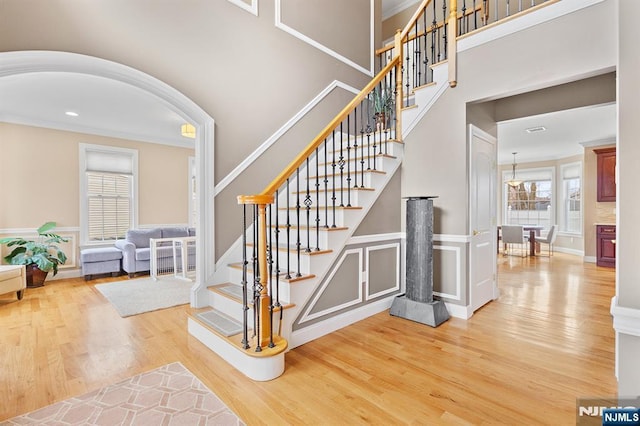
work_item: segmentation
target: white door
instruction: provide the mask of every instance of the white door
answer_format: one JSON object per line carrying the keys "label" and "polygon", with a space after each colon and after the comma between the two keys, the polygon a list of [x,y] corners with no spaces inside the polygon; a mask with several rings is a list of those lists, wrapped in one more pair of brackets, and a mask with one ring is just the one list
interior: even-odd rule
{"label": "white door", "polygon": [[470,261],[470,302],[473,312],[498,296],[496,277],[496,184],[497,180],[496,159],[496,139],[478,128],[470,124],[470,174],[470,222],[471,238]]}

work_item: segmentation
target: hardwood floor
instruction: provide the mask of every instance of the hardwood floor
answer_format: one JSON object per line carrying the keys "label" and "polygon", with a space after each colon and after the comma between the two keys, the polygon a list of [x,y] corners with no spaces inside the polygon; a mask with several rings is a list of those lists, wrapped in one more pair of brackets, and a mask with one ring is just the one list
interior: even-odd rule
{"label": "hardwood floor", "polygon": [[614,369],[614,333],[608,307],[614,292],[614,270],[583,263],[580,258],[558,253],[551,258],[498,257],[500,298],[482,308],[468,321],[452,318],[437,329],[390,316],[385,312],[287,352],[285,375],[271,382],[255,383],[238,373],[186,332],[187,305],[121,319],[93,285],[113,279],[49,281],[44,288],[28,289],[23,300],[18,302],[13,294],[0,297],[0,421],[107,385],[177,360],[194,373],[249,425],[278,424],[574,424],[577,396],[616,396]]}

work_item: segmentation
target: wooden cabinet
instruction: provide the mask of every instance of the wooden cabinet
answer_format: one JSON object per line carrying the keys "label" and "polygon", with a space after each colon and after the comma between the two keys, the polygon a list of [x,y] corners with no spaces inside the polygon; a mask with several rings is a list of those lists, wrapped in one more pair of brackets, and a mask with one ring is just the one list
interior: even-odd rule
{"label": "wooden cabinet", "polygon": [[598,266],[615,267],[616,247],[615,241],[616,237],[616,225],[596,225],[597,251],[597,255],[596,262]]}
{"label": "wooden cabinet", "polygon": [[593,149],[597,156],[597,202],[616,202],[616,182],[615,178],[616,164],[616,147],[609,148]]}

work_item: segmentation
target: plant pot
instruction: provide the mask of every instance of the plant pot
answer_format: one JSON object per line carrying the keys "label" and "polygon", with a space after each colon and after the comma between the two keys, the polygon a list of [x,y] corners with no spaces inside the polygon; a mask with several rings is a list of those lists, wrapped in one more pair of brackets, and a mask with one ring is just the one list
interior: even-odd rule
{"label": "plant pot", "polygon": [[375,118],[376,116],[376,131],[382,131],[386,129],[386,113],[384,112],[378,112],[380,113],[376,113]]}
{"label": "plant pot", "polygon": [[38,268],[35,264],[31,264],[26,266],[26,277],[27,287],[31,288],[44,286],[44,282],[48,274],[48,272],[43,271]]}

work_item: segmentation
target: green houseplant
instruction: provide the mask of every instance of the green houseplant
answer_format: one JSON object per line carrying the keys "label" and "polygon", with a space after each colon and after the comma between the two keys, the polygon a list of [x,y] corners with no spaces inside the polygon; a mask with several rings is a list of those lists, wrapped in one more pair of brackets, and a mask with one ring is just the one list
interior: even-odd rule
{"label": "green houseplant", "polygon": [[395,97],[392,88],[388,86],[376,86],[372,93],[373,105],[375,116],[377,130],[382,130],[387,128],[387,119],[391,116],[395,106]]}
{"label": "green houseplant", "polygon": [[68,258],[58,245],[69,240],[49,231],[56,227],[56,222],[47,222],[37,229],[38,237],[35,239],[28,239],[21,237],[13,237],[0,239],[0,244],[6,244],[8,248],[13,248],[11,252],[3,258],[5,261],[14,265],[26,265],[27,273],[27,285],[31,287],[37,287],[42,286],[49,271],[53,271],[53,277],[58,273],[58,266],[65,263]]}

